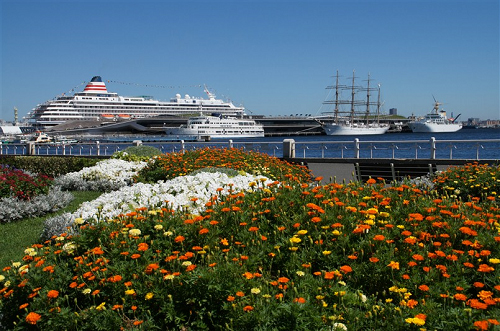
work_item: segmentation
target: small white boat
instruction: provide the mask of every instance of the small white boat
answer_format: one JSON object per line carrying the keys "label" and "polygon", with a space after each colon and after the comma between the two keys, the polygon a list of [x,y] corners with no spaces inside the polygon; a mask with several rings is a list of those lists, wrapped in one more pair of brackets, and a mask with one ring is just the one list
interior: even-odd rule
{"label": "small white boat", "polygon": [[199,140],[222,139],[245,138],[264,137],[264,132],[263,125],[256,123],[253,119],[240,118],[225,116],[214,116],[203,115],[189,118],[187,124],[179,127],[169,127],[165,128],[165,133],[170,136],[180,139],[192,139]]}
{"label": "small white boat", "polygon": [[408,125],[413,133],[429,133],[450,132],[454,132],[459,131],[462,127],[462,123],[457,122],[456,120],[460,115],[454,118],[448,118],[444,110],[439,110],[440,103],[434,99],[435,102],[433,110],[429,113],[423,118],[419,120],[409,122]]}
{"label": "small white boat", "polygon": [[35,136],[32,136],[29,140],[29,142],[42,143],[50,143],[52,142],[52,138],[46,134],[42,132],[38,131]]}

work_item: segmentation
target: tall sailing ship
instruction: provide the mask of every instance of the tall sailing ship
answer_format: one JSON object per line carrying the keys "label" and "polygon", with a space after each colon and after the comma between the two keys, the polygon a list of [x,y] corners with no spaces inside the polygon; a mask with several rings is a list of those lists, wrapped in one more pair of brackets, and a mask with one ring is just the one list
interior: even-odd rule
{"label": "tall sailing ship", "polygon": [[[376,88],[370,87],[370,75],[368,75],[367,87],[355,86],[355,73],[353,70],[352,84],[350,87],[339,84],[339,75],[337,70],[336,78],[336,82],[335,86],[328,86],[327,89],[335,89],[335,100],[327,100],[323,104],[333,104],[335,107],[333,113],[314,118],[321,124],[324,130],[327,135],[376,135],[386,133],[390,128],[389,124],[381,123],[379,118],[380,114],[380,85]],[[342,90],[351,90],[351,100],[344,100],[340,99],[340,94]],[[366,100],[356,100],[356,94],[361,91],[366,91]],[[378,98],[377,102],[370,101],[371,92],[378,91]],[[350,105],[350,111],[342,111],[340,108],[341,105]],[[375,116],[371,115],[371,106],[376,106],[376,112]],[[359,107],[365,108],[359,112]]]}
{"label": "tall sailing ship", "polygon": [[42,104],[37,105],[27,116],[29,122],[39,129],[47,128],[70,121],[97,120],[104,120],[108,121],[159,116],[164,115],[173,115],[178,116],[201,113],[206,114],[218,113],[226,115],[239,116],[244,115],[244,108],[235,106],[232,102],[219,100],[205,85],[205,91],[209,99],[193,97],[186,95],[182,97],[178,94],[169,101],[159,101],[147,96],[133,97],[125,97],[113,92],[108,92],[106,85],[99,76],[95,76],[86,85],[83,92],[78,92],[67,96],[63,95]]}

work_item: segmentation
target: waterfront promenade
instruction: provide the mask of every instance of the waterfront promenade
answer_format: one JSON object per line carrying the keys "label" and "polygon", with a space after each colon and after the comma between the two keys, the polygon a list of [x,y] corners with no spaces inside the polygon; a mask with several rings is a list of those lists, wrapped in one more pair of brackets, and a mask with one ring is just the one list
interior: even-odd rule
{"label": "waterfront promenade", "polygon": [[306,141],[296,141],[292,139],[272,140],[262,139],[250,141],[222,141],[200,142],[168,141],[143,141],[139,140],[124,142],[104,142],[94,141],[72,144],[0,144],[0,157],[8,155],[68,156],[110,157],[114,153],[132,145],[148,145],[157,147],[164,153],[176,152],[201,148],[237,148],[265,153],[288,161],[305,165],[310,169],[315,177],[323,177],[323,183],[333,180],[339,182],[381,177],[388,181],[397,180],[407,176],[414,177],[437,171],[444,170],[451,166],[475,162],[493,164],[500,164],[500,139],[457,140],[441,139],[397,140],[383,140],[377,141],[356,139],[341,141],[322,140],[313,137]]}

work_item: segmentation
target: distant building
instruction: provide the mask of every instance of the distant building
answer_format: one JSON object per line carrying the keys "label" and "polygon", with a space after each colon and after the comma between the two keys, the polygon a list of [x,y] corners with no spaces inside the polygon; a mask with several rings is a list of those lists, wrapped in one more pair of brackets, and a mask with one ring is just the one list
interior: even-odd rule
{"label": "distant building", "polygon": [[392,115],[397,115],[397,108],[390,108],[389,110],[389,114]]}

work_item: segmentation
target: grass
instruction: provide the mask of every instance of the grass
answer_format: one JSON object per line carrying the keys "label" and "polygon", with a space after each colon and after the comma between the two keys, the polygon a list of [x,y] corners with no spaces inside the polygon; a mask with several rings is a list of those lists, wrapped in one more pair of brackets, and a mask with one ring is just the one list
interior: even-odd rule
{"label": "grass", "polygon": [[84,192],[75,191],[71,193],[76,197],[67,207],[56,212],[39,217],[25,219],[9,223],[0,224],[0,230],[2,234],[0,238],[0,265],[5,266],[11,264],[11,261],[20,261],[24,254],[24,249],[30,245],[39,242],[45,219],[67,212],[72,212],[78,209],[82,202],[89,201],[96,199],[103,192],[94,192],[90,191]]}

